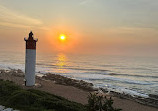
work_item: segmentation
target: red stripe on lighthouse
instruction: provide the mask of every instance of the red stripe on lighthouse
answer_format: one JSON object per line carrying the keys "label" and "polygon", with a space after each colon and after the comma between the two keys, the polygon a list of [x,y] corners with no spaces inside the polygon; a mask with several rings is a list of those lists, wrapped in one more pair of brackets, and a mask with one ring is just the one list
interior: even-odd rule
{"label": "red stripe on lighthouse", "polygon": [[26,42],[26,49],[36,49],[36,42],[38,41],[33,38],[33,33],[31,32],[30,31],[28,39],[24,39]]}

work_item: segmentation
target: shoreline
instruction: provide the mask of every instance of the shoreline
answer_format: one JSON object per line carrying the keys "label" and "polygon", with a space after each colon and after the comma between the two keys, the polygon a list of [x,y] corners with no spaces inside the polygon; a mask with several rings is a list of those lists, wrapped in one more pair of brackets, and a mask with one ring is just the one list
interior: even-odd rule
{"label": "shoreline", "polygon": [[151,106],[157,108],[158,108],[158,95],[154,95],[150,94],[149,97],[145,98],[140,96],[134,96],[134,97],[128,94],[116,92],[114,91],[109,91],[108,89],[100,88],[96,88],[92,87],[95,86],[91,83],[86,82],[82,80],[77,80],[69,78],[63,76],[50,73],[45,73],[47,74],[43,74],[45,75],[41,77],[41,78],[48,80],[54,81],[57,84],[72,86],[75,86],[73,87],[79,88],[86,91],[101,91],[106,94],[107,93],[115,97],[119,97],[118,98],[131,100],[141,104]]}
{"label": "shoreline", "polygon": [[92,86],[95,86],[91,83],[86,82],[82,80],[79,80],[73,79],[59,75],[50,73],[47,73],[45,74],[41,77],[42,79],[54,81],[54,83],[63,85],[72,86],[73,86],[80,89],[87,91],[101,91],[106,94],[107,93],[115,97],[119,97],[118,98],[131,100],[141,104],[151,106],[157,108],[158,108],[158,95],[149,94],[148,97],[145,98],[140,96],[132,96],[128,94],[116,92],[114,91],[110,91],[107,89],[99,87],[101,88],[96,88]]}
{"label": "shoreline", "polygon": [[[86,82],[82,80],[72,79],[73,78],[63,77],[65,76],[49,73],[45,73],[47,74],[44,74],[41,78],[45,80],[50,80],[54,82],[56,84],[64,85],[68,86],[72,86],[83,90],[86,91],[91,91],[89,92],[94,91],[98,91],[98,89],[93,87],[94,85],[91,83]],[[38,77],[37,75],[36,77]]]}
{"label": "shoreline", "polygon": [[[137,96],[139,97],[132,97],[131,95],[118,93],[113,91],[108,91],[107,89],[99,88],[94,88],[92,83],[89,83],[82,80],[77,80],[66,77],[59,75],[48,73],[41,77],[37,76],[36,75],[36,80],[39,85],[37,88],[37,89],[41,89],[39,88],[38,87],[42,87],[41,90],[48,92],[58,94],[56,95],[62,96],[70,100],[81,103],[86,104],[87,97],[86,97],[89,93],[87,92],[92,92],[97,91],[106,94],[107,96],[111,96],[117,101],[130,101],[134,103],[142,104],[148,107],[153,108],[158,108],[158,97],[155,95],[150,95],[150,98],[144,98]],[[18,82],[22,85],[24,74],[20,69],[16,70],[15,69],[5,70],[1,70],[0,68],[0,79],[10,80],[16,82],[17,80],[15,79],[20,79],[20,82]],[[80,97],[76,98],[78,97],[75,95],[80,95]],[[64,90],[66,92],[60,92]],[[24,87],[23,85],[24,88],[28,88],[29,87]],[[53,86],[54,90],[50,88],[52,88]],[[66,88],[64,89],[59,89],[61,88]],[[71,95],[69,94],[66,93],[71,93]],[[41,83],[42,86],[40,86]],[[148,111],[147,109],[146,111]],[[36,87],[35,88],[36,90]]]}

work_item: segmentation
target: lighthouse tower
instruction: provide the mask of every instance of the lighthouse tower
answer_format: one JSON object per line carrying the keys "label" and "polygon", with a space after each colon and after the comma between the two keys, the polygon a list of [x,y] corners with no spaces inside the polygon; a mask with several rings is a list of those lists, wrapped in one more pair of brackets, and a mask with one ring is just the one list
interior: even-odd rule
{"label": "lighthouse tower", "polygon": [[36,57],[36,42],[39,40],[35,39],[34,39],[32,31],[29,33],[29,35],[28,39],[24,38],[24,39],[26,42],[26,50],[25,65],[25,85],[28,86],[34,86],[35,84],[35,71]]}

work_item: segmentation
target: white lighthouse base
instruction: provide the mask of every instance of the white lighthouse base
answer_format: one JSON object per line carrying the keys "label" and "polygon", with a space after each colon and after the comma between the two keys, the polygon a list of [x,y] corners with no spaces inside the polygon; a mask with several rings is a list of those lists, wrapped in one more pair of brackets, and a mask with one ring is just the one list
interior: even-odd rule
{"label": "white lighthouse base", "polygon": [[35,70],[36,56],[36,50],[34,49],[26,49],[26,54],[25,69],[25,85],[28,86],[34,86],[35,84]]}

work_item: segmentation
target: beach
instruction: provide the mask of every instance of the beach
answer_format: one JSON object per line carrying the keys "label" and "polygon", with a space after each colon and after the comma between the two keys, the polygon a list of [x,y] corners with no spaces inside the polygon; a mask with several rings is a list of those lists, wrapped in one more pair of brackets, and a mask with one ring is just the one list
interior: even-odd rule
{"label": "beach", "polygon": [[[63,77],[63,79],[61,80],[69,81],[69,85],[68,82],[58,82],[60,81],[62,77],[58,76],[59,75],[55,76],[52,77],[56,77],[56,81],[54,80],[49,80],[46,75],[45,77],[36,76],[36,86],[32,87],[25,87],[24,84],[24,73],[20,70],[0,70],[0,79],[12,81],[21,86],[25,89],[33,88],[39,90],[45,91],[51,93],[65,98],[71,101],[78,102],[78,103],[87,104],[88,99],[87,97],[90,92],[92,93],[97,92],[97,89],[93,87],[91,83],[87,83],[83,81],[73,80],[68,79],[70,78]],[[115,97],[117,96],[112,93],[104,93],[107,97],[113,96],[112,97],[114,100],[114,107],[123,109],[123,111],[157,111],[158,109],[153,107],[141,104],[136,102],[136,101],[123,98]],[[99,90],[98,91],[99,93],[103,93],[104,92]],[[77,85],[71,85],[73,84],[79,84]],[[83,88],[86,87],[87,85],[87,88]],[[48,74],[49,76],[51,75],[49,74]],[[67,79],[64,79],[65,78]]]}

